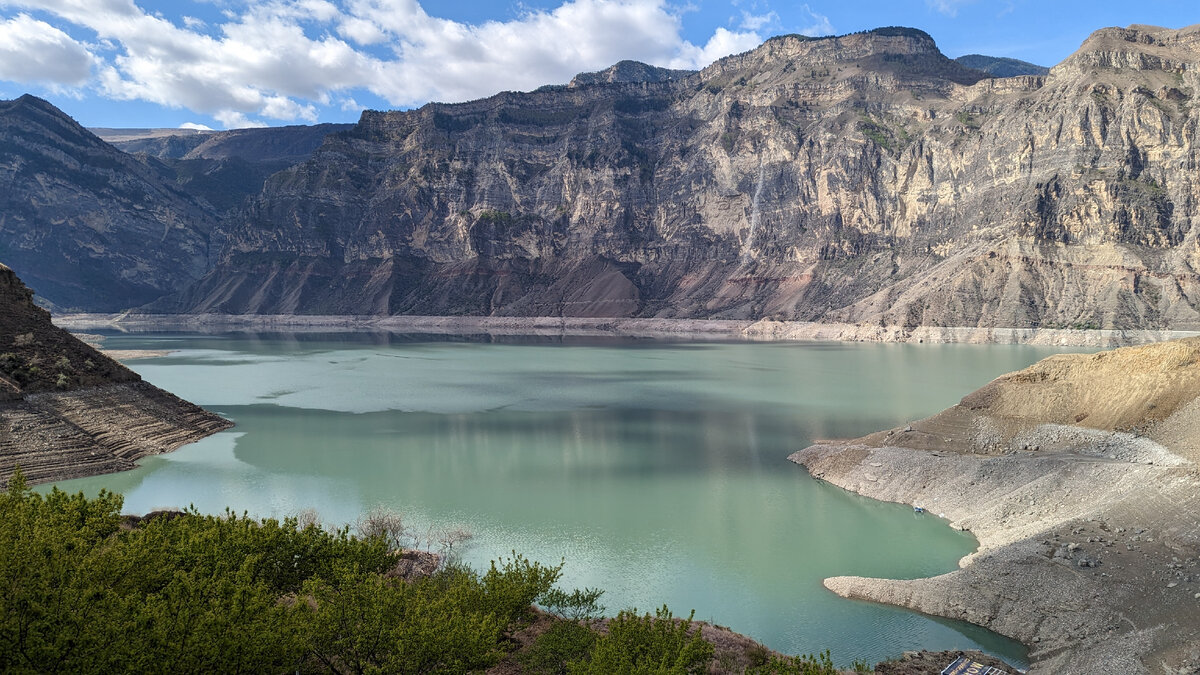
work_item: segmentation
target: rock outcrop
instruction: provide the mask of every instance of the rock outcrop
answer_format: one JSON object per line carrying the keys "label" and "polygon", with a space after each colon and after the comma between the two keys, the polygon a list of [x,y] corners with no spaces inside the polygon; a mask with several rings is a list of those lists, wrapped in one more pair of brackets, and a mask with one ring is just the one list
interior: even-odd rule
{"label": "rock outcrop", "polygon": [[354,130],[330,135],[311,159],[271,178],[247,210],[232,222],[217,267],[190,290],[149,306],[161,312],[520,315],[809,320],[910,327],[921,326],[1190,329],[1200,327],[1196,98],[1200,88],[1200,29],[1101,29],[1049,75],[992,79],[943,56],[929,36],[917,30],[892,28],[831,38],[780,37],[693,74],[654,78],[631,67],[559,87],[403,112],[366,112]]}
{"label": "rock outcrop", "polygon": [[870,497],[920,506],[974,533],[981,549],[962,561],[960,570],[931,579],[892,580],[839,577],[826,580],[826,586],[844,596],[899,605],[934,615],[966,620],[1027,643],[1036,673],[1191,673],[1200,671],[1200,414],[1200,337],[1091,355],[1058,355],[996,380],[940,414],[899,428],[848,441],[818,443],[791,456],[817,477]]}
{"label": "rock outcrop", "polygon": [[33,304],[31,291],[5,266],[0,264],[0,487],[18,466],[32,483],[113,472],[133,467],[136,460],[146,455],[166,452],[231,426],[230,422],[144,382],[140,377],[51,323],[49,313]]}
{"label": "rock outcrop", "polygon": [[0,103],[0,258],[33,285],[47,304],[65,309],[117,311],[143,304],[192,283],[210,269],[210,236],[217,223],[212,207],[177,187],[166,175],[105,143],[47,102],[29,95]]}

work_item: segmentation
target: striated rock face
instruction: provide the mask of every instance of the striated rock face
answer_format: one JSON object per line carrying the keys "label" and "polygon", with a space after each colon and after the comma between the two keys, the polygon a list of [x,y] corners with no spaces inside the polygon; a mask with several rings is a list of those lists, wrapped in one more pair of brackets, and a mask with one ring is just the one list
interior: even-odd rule
{"label": "striated rock face", "polygon": [[0,101],[0,257],[27,280],[48,303],[59,307],[111,311],[137,306],[178,289],[200,277],[210,269],[210,234],[217,223],[210,206],[178,189],[163,174],[104,143],[47,102],[28,95],[12,101]]}
{"label": "striated rock face", "polygon": [[188,291],[150,306],[154,312],[441,314],[763,318],[900,325],[1016,326],[1185,329],[1200,326],[1196,98],[1200,90],[1200,29],[1133,28],[1100,30],[1049,75],[991,79],[943,56],[929,36],[917,30],[892,28],[833,38],[786,36],[679,78],[589,77],[581,84],[403,112],[366,112],[354,130],[329,136],[313,158],[269,179],[261,195],[232,223],[216,269]]}
{"label": "striated rock face", "polygon": [[142,456],[166,452],[231,426],[230,422],[140,380],[139,376],[52,324],[48,313],[32,303],[32,294],[8,267],[0,264],[0,487],[18,465],[32,483],[127,470]]}

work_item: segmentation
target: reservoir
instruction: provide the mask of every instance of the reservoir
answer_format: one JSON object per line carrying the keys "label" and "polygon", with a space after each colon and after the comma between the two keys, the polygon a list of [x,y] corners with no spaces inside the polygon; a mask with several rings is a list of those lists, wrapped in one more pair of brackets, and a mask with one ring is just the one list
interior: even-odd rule
{"label": "reservoir", "polygon": [[107,336],[105,348],[171,350],[170,355],[127,363],[151,383],[232,419],[237,427],[170,454],[145,459],[133,472],[57,483],[63,490],[94,493],[104,488],[124,494],[126,513],[193,506],[204,512],[245,511],[260,517],[284,517],[313,508],[327,525],[347,524],[380,505],[398,512],[419,535],[459,527],[474,535],[461,554],[466,563],[486,569],[487,561],[514,551],[549,564],[564,562],[562,588],[602,587],[609,615],[628,607],[651,612],[660,605],[743,632],[786,654],[831,650],[836,663],[897,657],[902,650],[978,648],[1024,664],[1021,645],[966,624],[936,620],[906,611],[838,598],[820,585],[825,576],[850,575],[912,578],[952,571],[977,542],[931,513],[917,515],[909,506],[874,502],[815,480],[786,457],[816,439],[847,438],[901,425],[941,410],[991,379],[1061,350],[1023,346],[814,343],[676,343],[663,341],[523,338],[474,339],[382,334],[296,334],[219,335],[144,334]]}

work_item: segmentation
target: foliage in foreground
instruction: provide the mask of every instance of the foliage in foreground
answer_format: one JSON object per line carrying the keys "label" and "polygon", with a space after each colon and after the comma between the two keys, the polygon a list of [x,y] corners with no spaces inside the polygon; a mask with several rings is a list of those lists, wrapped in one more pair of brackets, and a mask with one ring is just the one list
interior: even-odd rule
{"label": "foliage in foreground", "polygon": [[134,529],[121,528],[121,496],[104,492],[93,500],[55,490],[44,496],[30,492],[18,474],[0,502],[0,600],[0,672],[227,672],[459,672],[493,664],[504,651],[504,634],[529,614],[533,599],[550,589],[560,572],[518,557],[496,564],[484,575],[452,565],[427,578],[406,583],[383,576],[394,562],[384,539],[351,537],[347,529],[330,533],[312,525],[301,528],[294,519],[259,521],[229,513],[222,517],[197,515],[153,519]]}
{"label": "foliage in foreground", "polygon": [[[18,471],[0,498],[0,619],[0,672],[345,673],[457,673],[482,670],[510,656],[517,643],[512,636],[534,618],[533,602],[539,602],[560,618],[514,660],[523,671],[538,673],[703,673],[712,659],[713,647],[690,620],[674,619],[665,606],[653,616],[624,612],[601,625],[598,589],[567,592],[554,588],[562,566],[546,567],[518,556],[493,563],[485,574],[451,563],[428,577],[405,581],[387,576],[395,561],[388,535],[353,537],[347,528],[332,532],[294,518],[257,520],[227,512],[220,517],[197,514],[152,518],[133,528],[121,524],[122,496],[105,492],[92,499],[55,490],[44,496],[29,491]],[[835,672],[824,654],[823,661],[773,658],[749,672],[818,675]]]}

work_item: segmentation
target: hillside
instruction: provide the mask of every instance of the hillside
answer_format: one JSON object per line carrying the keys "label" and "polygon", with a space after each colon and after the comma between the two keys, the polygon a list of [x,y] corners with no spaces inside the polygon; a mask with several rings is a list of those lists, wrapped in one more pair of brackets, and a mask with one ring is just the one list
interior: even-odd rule
{"label": "hillside", "polygon": [[629,65],[610,78],[404,112],[366,112],[354,130],[328,137],[311,159],[272,177],[258,197],[232,220],[216,268],[188,291],[150,305],[147,311],[252,313],[517,315],[810,320],[906,326],[1013,326],[1188,329],[1200,326],[1200,257],[1193,220],[1198,188],[1193,173],[1176,169],[1194,163],[1200,29],[1102,29],[1048,75],[993,79],[946,58],[924,32],[892,28],[832,38],[778,37],[747,53],[722,59],[698,73],[664,80]]}
{"label": "hillside", "polygon": [[109,146],[48,103],[29,95],[0,103],[0,257],[38,290],[40,297],[57,307],[115,311],[143,304],[178,289],[203,275],[210,267],[210,236],[217,222],[209,205],[179,189],[169,178]]}
{"label": "hillside", "polygon": [[95,129],[98,136],[119,150],[136,155],[161,174],[171,177],[181,189],[203,199],[221,213],[226,214],[241,207],[248,198],[258,194],[269,176],[294,164],[308,159],[328,134],[349,129],[350,124],[320,124],[309,126],[298,125],[279,127],[236,129],[227,131],[197,131],[185,129]]}
{"label": "hillside", "polygon": [[958,57],[954,60],[967,67],[982,71],[993,77],[1000,78],[1014,77],[1028,75],[1036,75],[1040,76],[1048,74],[1049,68],[1013,58],[987,56],[979,54],[970,54]]}
{"label": "hillside", "polygon": [[49,313],[33,304],[31,291],[5,266],[0,264],[0,486],[6,481],[18,464],[31,483],[112,472],[132,468],[136,460],[146,455],[166,452],[231,426],[226,420],[141,381],[139,376],[51,323]]}

